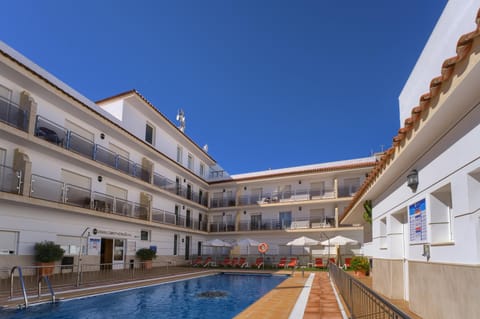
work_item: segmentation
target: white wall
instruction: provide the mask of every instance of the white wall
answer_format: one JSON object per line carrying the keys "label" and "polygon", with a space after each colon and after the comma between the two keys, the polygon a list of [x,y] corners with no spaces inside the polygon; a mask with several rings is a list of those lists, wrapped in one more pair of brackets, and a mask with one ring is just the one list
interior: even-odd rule
{"label": "white wall", "polygon": [[435,77],[441,75],[441,66],[445,59],[452,57],[456,55],[456,44],[460,36],[466,33],[473,32],[476,28],[475,19],[477,12],[480,7],[480,0],[450,0],[447,4],[444,10],[407,81],[399,97],[400,127],[403,127],[405,119],[411,116],[411,109],[418,106],[420,96],[429,92],[430,81]]}

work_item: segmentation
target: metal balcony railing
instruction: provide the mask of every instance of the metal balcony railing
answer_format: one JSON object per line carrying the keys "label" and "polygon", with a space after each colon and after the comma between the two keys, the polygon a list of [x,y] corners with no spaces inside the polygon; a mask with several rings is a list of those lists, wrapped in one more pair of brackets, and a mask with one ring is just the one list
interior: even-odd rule
{"label": "metal balcony railing", "polygon": [[11,167],[0,165],[0,191],[9,193],[18,194],[20,195],[22,193],[23,173],[21,170],[15,170]]}
{"label": "metal balcony railing", "polygon": [[210,208],[227,207],[232,207],[236,205],[235,198],[233,197],[229,197],[227,198],[212,198],[210,202]]}
{"label": "metal balcony railing", "polygon": [[207,196],[203,193],[193,191],[192,189],[186,186],[177,184],[177,182],[171,180],[157,173],[153,173],[153,184],[171,193],[182,197],[206,207],[208,206],[208,201]]}
{"label": "metal balcony railing", "polygon": [[253,205],[257,205],[273,203],[277,203],[293,201],[299,201],[312,200],[334,198],[335,194],[333,188],[323,189],[314,188],[310,189],[303,189],[292,191],[276,192],[251,195],[243,195],[239,196],[238,201],[239,206]]}
{"label": "metal balcony railing", "polygon": [[18,105],[8,100],[3,97],[0,97],[0,121],[23,131],[27,132],[28,130],[29,115],[28,111],[24,110]]}
{"label": "metal balcony railing", "polygon": [[371,289],[360,282],[348,274],[342,269],[337,266],[333,263],[329,263],[329,271],[330,277],[334,282],[342,297],[350,313],[352,319],[363,318],[367,318],[410,319],[410,317]]}
{"label": "metal balcony railing", "polygon": [[207,207],[208,203],[207,196],[182,185],[177,185],[176,182],[172,181],[167,178],[156,173],[153,174],[153,181],[150,180],[151,173],[147,168],[124,157],[73,132],[40,116],[37,116],[35,135],[49,142],[96,161],[135,177],[146,182],[153,184],[172,193]]}
{"label": "metal balcony railing", "polygon": [[207,231],[207,223],[193,218],[187,218],[184,216],[180,215],[160,209],[152,208],[152,221],[157,223],[173,225],[185,228],[196,230]]}
{"label": "metal balcony railing", "polygon": [[92,192],[88,189],[53,179],[38,175],[32,174],[30,197],[74,206],[86,208],[107,213],[111,213],[143,220],[148,220],[148,208],[140,204],[126,200],[120,199],[109,195],[96,192]]}

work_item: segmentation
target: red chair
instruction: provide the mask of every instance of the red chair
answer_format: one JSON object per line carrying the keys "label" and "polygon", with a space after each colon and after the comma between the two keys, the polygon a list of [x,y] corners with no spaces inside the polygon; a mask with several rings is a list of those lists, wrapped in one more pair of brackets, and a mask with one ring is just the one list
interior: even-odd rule
{"label": "red chair", "polygon": [[192,266],[194,267],[203,265],[203,260],[201,256],[199,256],[193,261],[192,262]]}
{"label": "red chair", "polygon": [[325,265],[323,263],[323,258],[315,258],[315,260],[314,267],[317,268],[325,268]]}
{"label": "red chair", "polygon": [[224,267],[231,266],[232,261],[231,261],[230,257],[225,257],[223,261],[223,262],[220,263],[220,265]]}
{"label": "red chair", "polygon": [[238,264],[236,265],[239,266],[241,268],[245,268],[249,265],[248,264],[245,257],[241,257],[239,260]]}
{"label": "red chair", "polygon": [[348,257],[346,257],[345,260],[344,264],[344,268],[346,269],[351,267],[351,262],[352,258]]}
{"label": "red chair", "polygon": [[257,269],[259,269],[264,265],[264,261],[263,257],[260,257],[256,258],[255,264],[254,262],[252,265],[252,267],[257,267]]}
{"label": "red chair", "polygon": [[329,263],[337,264],[336,263],[336,262],[335,258],[329,258]]}
{"label": "red chair", "polygon": [[286,257],[282,257],[277,265],[279,269],[280,268],[285,268],[287,259]]}
{"label": "red chair", "polygon": [[206,267],[211,266],[212,262],[212,256],[211,258],[210,256],[206,258],[202,265],[204,266],[202,267]]}
{"label": "red chair", "polygon": [[298,260],[296,257],[291,257],[289,263],[285,266],[288,268],[295,268],[297,266]]}
{"label": "red chair", "polygon": [[229,265],[232,267],[240,266],[239,265],[239,259],[238,257],[234,257],[232,260],[231,264]]}

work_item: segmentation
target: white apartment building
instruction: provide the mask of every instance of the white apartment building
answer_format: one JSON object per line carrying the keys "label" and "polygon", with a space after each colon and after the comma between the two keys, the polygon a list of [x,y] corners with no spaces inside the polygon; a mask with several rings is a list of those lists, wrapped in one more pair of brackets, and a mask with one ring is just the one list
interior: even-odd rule
{"label": "white apartment building", "polygon": [[[480,311],[478,296],[480,289],[480,151],[476,146],[480,137],[480,92],[477,87],[480,82],[480,19],[480,1],[450,1],[441,16],[400,97],[402,110],[408,102],[411,110],[408,117],[401,109],[403,126],[393,140],[393,145],[384,155],[357,193],[342,220],[346,223],[363,223],[364,202],[372,201],[372,240],[364,245],[364,253],[373,258],[373,289],[390,298],[407,300],[411,310],[425,318],[477,318]],[[419,86],[426,88],[430,85],[426,94],[418,94],[414,102],[410,96]],[[437,60],[442,56],[442,62],[437,64],[436,72],[432,74],[430,57]],[[430,74],[429,80],[425,82],[424,73]]]}
{"label": "white apartment building", "polygon": [[230,242],[247,237],[270,244],[269,258],[272,263],[279,254],[297,253],[286,248],[284,243],[303,235],[322,240],[339,234],[364,242],[361,225],[340,226],[338,222],[348,204],[375,163],[375,157],[229,176],[204,149],[200,147],[137,91],[132,90],[94,103],[5,44],[0,42],[0,267],[7,268],[17,265],[33,265],[33,244],[46,240],[54,241],[66,249],[66,255],[89,264],[109,263],[118,268],[127,267],[139,248],[150,247],[157,250],[157,264],[174,261],[178,264],[186,264],[196,255],[211,253],[211,249],[203,245],[208,239],[219,238]]}

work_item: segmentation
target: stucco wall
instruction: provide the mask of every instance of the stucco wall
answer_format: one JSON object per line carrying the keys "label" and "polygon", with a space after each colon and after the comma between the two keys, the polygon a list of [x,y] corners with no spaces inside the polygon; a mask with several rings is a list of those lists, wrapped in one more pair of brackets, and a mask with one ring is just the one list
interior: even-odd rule
{"label": "stucco wall", "polygon": [[373,289],[383,295],[389,298],[394,299],[402,299],[404,296],[404,288],[403,281],[404,277],[403,270],[403,261],[401,260],[373,259],[373,263],[372,274],[372,279]]}
{"label": "stucco wall", "polygon": [[410,309],[425,319],[432,318],[438,319],[447,318],[478,318],[480,311],[479,295],[480,289],[480,266],[472,266],[441,264],[421,262],[409,262]]}

